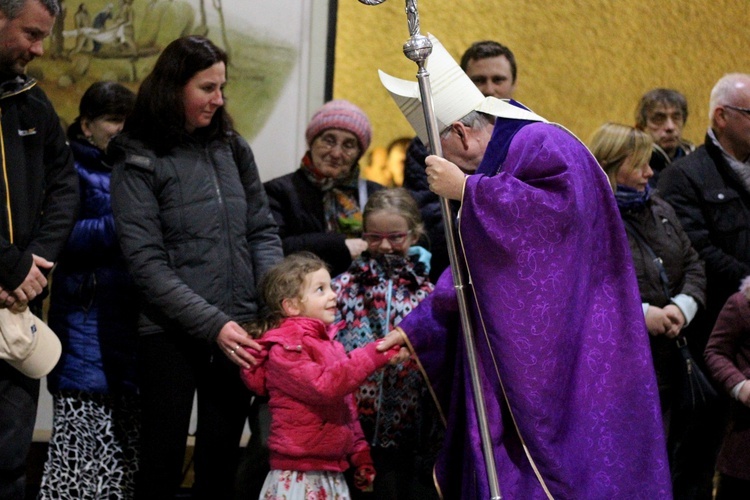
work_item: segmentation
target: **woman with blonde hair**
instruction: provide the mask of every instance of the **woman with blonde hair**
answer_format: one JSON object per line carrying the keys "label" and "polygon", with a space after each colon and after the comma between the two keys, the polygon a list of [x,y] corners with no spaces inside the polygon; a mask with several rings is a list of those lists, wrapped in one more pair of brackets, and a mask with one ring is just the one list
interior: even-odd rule
{"label": "woman with blonde hair", "polygon": [[704,333],[686,329],[705,302],[705,290],[706,282],[704,265],[681,226],[674,210],[651,189],[648,182],[653,175],[649,162],[652,151],[652,140],[649,135],[632,127],[608,122],[598,129],[591,140],[591,150],[610,180],[627,234],[635,269],[658,382],[661,407],[672,472],[673,482],[677,488],[677,470],[694,457],[684,456],[688,436],[689,412],[679,410],[683,368],[674,339],[680,337],[681,343]]}

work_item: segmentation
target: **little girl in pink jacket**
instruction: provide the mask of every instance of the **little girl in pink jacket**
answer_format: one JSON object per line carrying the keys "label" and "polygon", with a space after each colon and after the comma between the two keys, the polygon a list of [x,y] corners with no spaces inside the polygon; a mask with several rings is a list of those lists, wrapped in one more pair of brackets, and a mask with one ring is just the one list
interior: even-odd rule
{"label": "little girl in pink jacket", "polygon": [[352,394],[370,374],[386,364],[398,351],[377,352],[375,342],[346,354],[341,344],[333,339],[336,330],[328,327],[333,323],[337,308],[336,295],[331,288],[331,277],[323,261],[309,253],[292,254],[265,275],[261,288],[269,314],[266,323],[248,329],[255,335],[264,331],[259,341],[264,350],[250,352],[261,362],[241,372],[246,385],[258,395],[268,396],[271,421],[268,443],[271,468],[260,495],[261,499],[287,498],[292,499],[351,498],[342,473],[351,466],[355,467],[355,486],[363,490],[370,488],[375,474],[368,445],[363,436]]}

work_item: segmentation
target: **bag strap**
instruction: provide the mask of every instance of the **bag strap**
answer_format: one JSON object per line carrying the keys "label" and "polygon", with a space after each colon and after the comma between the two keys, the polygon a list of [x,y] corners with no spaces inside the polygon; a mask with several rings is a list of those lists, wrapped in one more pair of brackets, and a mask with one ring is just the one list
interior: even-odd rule
{"label": "bag strap", "polygon": [[623,220],[626,231],[636,239],[642,247],[644,247],[657,268],[665,297],[668,301],[671,300],[671,295],[669,287],[669,279],[663,264],[663,260],[657,256],[651,247],[634,227],[631,221]]}

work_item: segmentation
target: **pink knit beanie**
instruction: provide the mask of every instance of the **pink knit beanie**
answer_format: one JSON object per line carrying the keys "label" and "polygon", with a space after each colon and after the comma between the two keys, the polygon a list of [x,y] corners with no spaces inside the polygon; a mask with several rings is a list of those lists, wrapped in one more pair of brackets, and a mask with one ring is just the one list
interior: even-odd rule
{"label": "pink knit beanie", "polygon": [[353,133],[357,138],[363,153],[366,151],[370,144],[371,138],[371,126],[368,118],[360,108],[348,101],[344,100],[334,100],[326,103],[313,115],[306,129],[306,139],[309,147],[314,139],[323,132],[328,129],[340,129]]}

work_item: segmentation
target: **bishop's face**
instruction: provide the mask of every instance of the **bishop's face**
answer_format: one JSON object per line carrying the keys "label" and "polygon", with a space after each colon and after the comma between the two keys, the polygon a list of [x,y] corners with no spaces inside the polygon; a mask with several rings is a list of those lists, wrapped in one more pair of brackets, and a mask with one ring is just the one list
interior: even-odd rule
{"label": "bishop's face", "polygon": [[481,162],[492,134],[493,128],[492,124],[484,127],[469,127],[458,122],[454,122],[449,133],[441,135],[441,143],[443,150],[443,157],[455,164],[466,173],[474,173]]}

